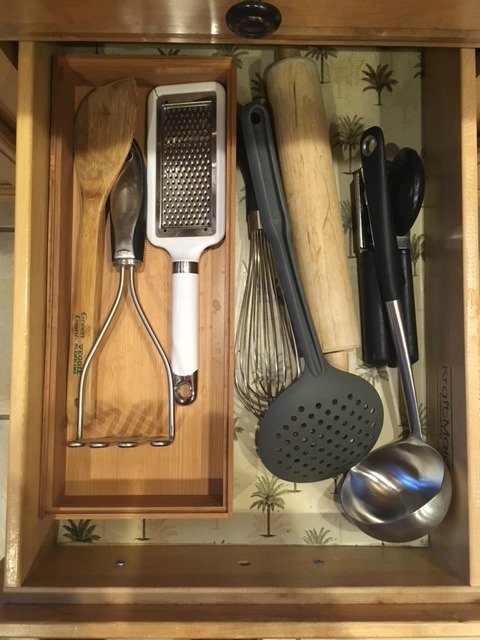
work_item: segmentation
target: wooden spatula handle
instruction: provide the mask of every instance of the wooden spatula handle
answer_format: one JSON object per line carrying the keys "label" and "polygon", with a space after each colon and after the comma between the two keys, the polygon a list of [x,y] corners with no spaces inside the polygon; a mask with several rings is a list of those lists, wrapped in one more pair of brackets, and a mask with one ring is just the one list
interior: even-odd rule
{"label": "wooden spatula handle", "polygon": [[[82,218],[83,222],[80,226],[78,238],[71,319],[68,373],[67,378],[67,424],[76,424],[78,388],[82,366],[95,339],[99,324],[99,309],[101,297],[101,276],[103,265],[103,246],[105,223],[105,198],[82,198]],[[84,423],[89,424],[93,418],[95,406],[95,368],[92,368],[85,382],[84,409]]]}
{"label": "wooden spatula handle", "polygon": [[359,346],[360,338],[349,273],[327,124],[317,66],[313,61],[300,57],[291,57],[274,64],[267,75],[268,98],[273,112],[280,167],[291,220],[292,236],[305,292],[324,354],[334,353],[334,362],[344,368],[348,367],[348,358],[338,354]]}

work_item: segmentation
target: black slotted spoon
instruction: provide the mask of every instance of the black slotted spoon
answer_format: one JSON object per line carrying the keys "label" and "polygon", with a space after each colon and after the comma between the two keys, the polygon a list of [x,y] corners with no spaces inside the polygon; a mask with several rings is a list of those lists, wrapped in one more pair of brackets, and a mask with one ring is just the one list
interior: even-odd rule
{"label": "black slotted spoon", "polygon": [[257,451],[263,463],[274,475],[291,482],[314,482],[341,475],[366,456],[377,441],[383,422],[383,406],[378,394],[372,385],[356,375],[337,370],[327,363],[320,346],[299,277],[291,241],[291,233],[275,150],[268,111],[261,105],[251,103],[242,109],[241,120],[248,160],[264,230],[270,243],[273,257],[299,349],[305,361],[305,367],[299,378],[274,400],[265,414],[256,433]]}

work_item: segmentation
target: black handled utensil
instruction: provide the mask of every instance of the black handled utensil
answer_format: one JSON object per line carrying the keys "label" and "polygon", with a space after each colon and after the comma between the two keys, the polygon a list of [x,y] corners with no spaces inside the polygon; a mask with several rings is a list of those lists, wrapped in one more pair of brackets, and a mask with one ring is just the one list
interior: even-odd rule
{"label": "black handled utensil", "polygon": [[361,171],[356,171],[351,185],[353,209],[355,248],[357,259],[357,272],[359,295],[359,303],[362,349],[362,359],[365,364],[372,367],[392,366],[396,364],[396,358],[385,309],[380,294],[375,264],[374,251],[367,206],[364,193],[364,186]]}
{"label": "black handled utensil", "polygon": [[268,111],[261,105],[251,103],[242,110],[241,119],[248,160],[264,229],[271,246],[273,256],[298,345],[305,362],[305,367],[299,378],[274,400],[261,421],[256,436],[257,451],[264,464],[274,475],[292,482],[315,482],[340,475],[365,456],[377,441],[383,422],[383,408],[381,400],[373,386],[358,376],[338,370],[328,364],[322,352],[303,291],[292,246],[290,229]]}
{"label": "black handled utensil", "polygon": [[410,434],[405,440],[388,444],[373,451],[363,460],[350,469],[342,484],[340,495],[342,506],[349,517],[361,530],[378,539],[393,542],[412,541],[432,531],[445,517],[451,500],[452,488],[450,474],[440,454],[425,442],[420,420],[412,372],[405,336],[400,300],[403,284],[403,278],[398,247],[395,235],[393,216],[388,198],[383,134],[380,128],[372,127],[363,133],[360,146],[365,186],[375,248],[375,259],[381,294],[386,307],[398,360],[400,378],[406,405]]}
{"label": "black handled utensil", "polygon": [[406,147],[399,152],[387,167],[388,182],[390,201],[396,234],[400,252],[400,259],[405,279],[405,283],[401,299],[404,316],[406,339],[411,364],[417,362],[419,358],[418,347],[412,265],[409,232],[418,216],[423,203],[425,184],[425,175],[422,161],[418,153],[413,149]]}

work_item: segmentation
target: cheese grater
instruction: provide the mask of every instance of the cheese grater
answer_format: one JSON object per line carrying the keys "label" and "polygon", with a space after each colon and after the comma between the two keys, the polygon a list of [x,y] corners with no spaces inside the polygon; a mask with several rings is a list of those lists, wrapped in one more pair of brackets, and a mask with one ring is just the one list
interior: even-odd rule
{"label": "cheese grater", "polygon": [[225,90],[217,82],[204,82],[156,87],[150,94],[148,100],[147,167],[147,236],[151,243],[168,251],[173,261],[172,290],[172,348],[171,359],[176,401],[181,404],[190,404],[196,398],[198,371],[198,264],[203,250],[223,240],[225,232]]}

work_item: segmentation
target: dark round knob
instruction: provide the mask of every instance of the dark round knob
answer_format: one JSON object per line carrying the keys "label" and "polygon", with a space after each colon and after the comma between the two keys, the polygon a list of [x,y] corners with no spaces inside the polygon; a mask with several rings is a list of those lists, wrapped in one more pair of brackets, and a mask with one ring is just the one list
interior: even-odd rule
{"label": "dark round knob", "polygon": [[227,12],[226,17],[226,22],[229,29],[238,36],[249,38],[262,38],[275,32],[281,24],[281,13],[276,7],[270,4],[253,0],[247,0],[232,6]]}

